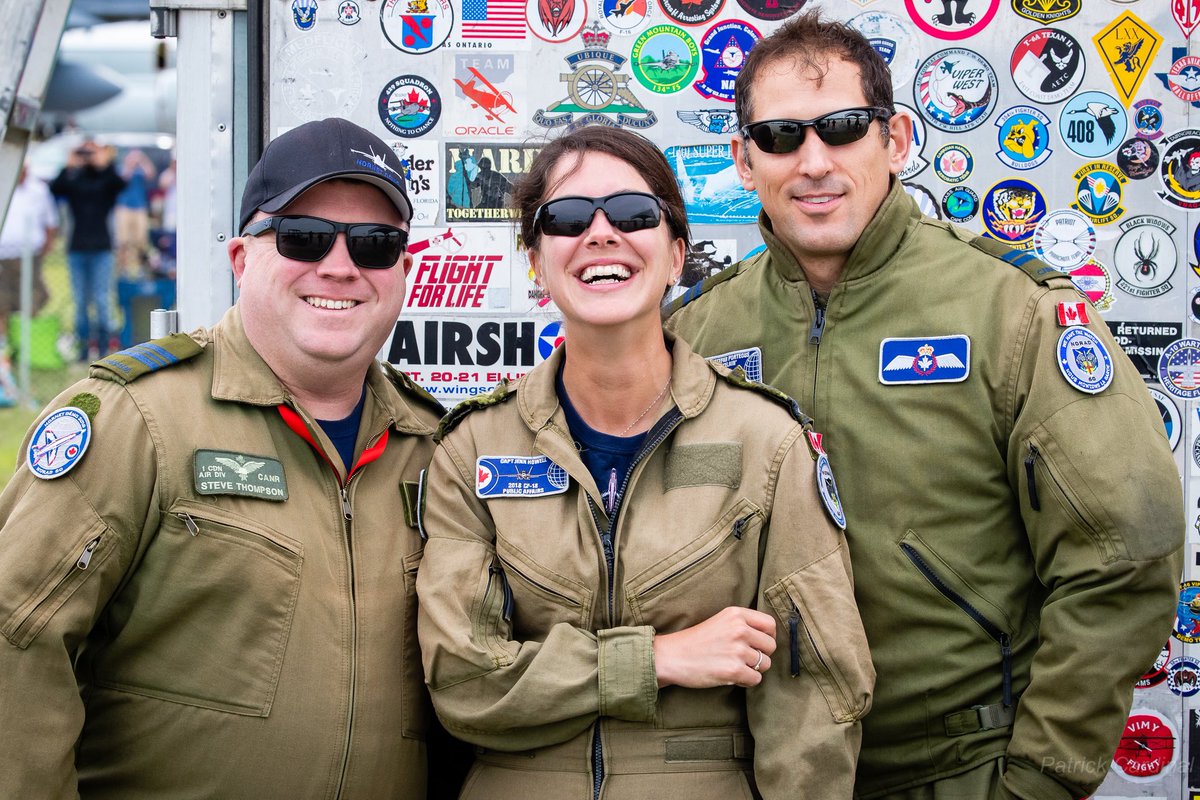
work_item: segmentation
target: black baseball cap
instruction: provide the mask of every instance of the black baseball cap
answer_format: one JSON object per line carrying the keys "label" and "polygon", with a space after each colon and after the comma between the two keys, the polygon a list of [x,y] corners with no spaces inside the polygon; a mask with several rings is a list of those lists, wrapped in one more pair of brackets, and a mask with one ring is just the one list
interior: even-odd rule
{"label": "black baseball cap", "polygon": [[396,153],[378,136],[345,119],[333,117],[306,123],[290,130],[271,141],[247,178],[241,204],[239,231],[243,230],[257,210],[272,213],[282,210],[302,193],[318,183],[335,178],[360,180],[378,187],[396,207],[404,221],[412,220],[412,208],[406,192],[402,166]]}

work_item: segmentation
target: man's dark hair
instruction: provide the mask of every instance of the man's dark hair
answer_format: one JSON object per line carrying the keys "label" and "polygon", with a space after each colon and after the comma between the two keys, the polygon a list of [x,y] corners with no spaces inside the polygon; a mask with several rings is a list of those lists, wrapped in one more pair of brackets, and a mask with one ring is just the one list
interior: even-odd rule
{"label": "man's dark hair", "polygon": [[563,158],[573,158],[576,167],[588,153],[603,153],[630,164],[646,182],[652,193],[663,200],[667,208],[667,222],[674,237],[689,243],[689,230],[684,202],[674,175],[664,155],[652,142],[636,133],[603,125],[580,128],[551,141],[541,149],[528,170],[516,183],[510,204],[518,214],[523,244],[530,249],[537,247],[541,232],[534,228],[534,216],[556,186],[548,184],[551,173]]}
{"label": "man's dark hair", "polygon": [[[812,73],[819,80],[828,72],[828,62],[835,57],[858,67],[865,104],[887,109],[890,114],[895,114],[892,79],[888,66],[863,35],[844,22],[823,20],[819,11],[814,9],[794,16],[780,28],[754,45],[735,81],[735,108],[740,126],[756,121],[753,117],[753,87],[764,69],[781,61],[793,59],[797,73]],[[881,120],[881,130],[885,140],[889,132],[887,120]]]}

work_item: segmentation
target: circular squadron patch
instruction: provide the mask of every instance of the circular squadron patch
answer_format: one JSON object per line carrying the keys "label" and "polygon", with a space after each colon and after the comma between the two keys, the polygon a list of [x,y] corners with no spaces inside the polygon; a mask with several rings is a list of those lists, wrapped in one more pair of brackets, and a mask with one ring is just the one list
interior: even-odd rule
{"label": "circular squadron patch", "polygon": [[[1173,342],[1166,347],[1159,359],[1157,372],[1160,383],[1169,394],[1182,399],[1193,399],[1200,395],[1200,340],[1189,338],[1182,338]],[[1200,642],[1200,632],[1198,632],[1195,642]]]}
{"label": "circular squadron patch", "polygon": [[40,423],[33,434],[27,453],[27,465],[34,476],[46,480],[61,477],[77,465],[85,453],[91,438],[91,424],[85,412],[73,406],[68,406],[53,412]]}
{"label": "circular squadron patch", "polygon": [[846,517],[840,499],[828,457],[823,452],[818,454],[816,465],[816,478],[819,492],[828,513],[835,524],[844,531],[846,527]]}
{"label": "circular squadron patch", "polygon": [[979,197],[969,186],[956,186],[950,188],[943,196],[941,203],[942,209],[948,219],[953,222],[960,223],[968,222],[976,216],[979,206]]}
{"label": "circular squadron patch", "polygon": [[1083,264],[1095,251],[1097,240],[1095,230],[1086,217],[1077,211],[1061,209],[1050,213],[1040,222],[1035,230],[1033,243],[1036,252],[1043,261],[1061,271],[1065,271]]}
{"label": "circular squadron patch", "polygon": [[1074,153],[1084,158],[1092,159],[1101,158],[1116,150],[1125,137],[1128,125],[1128,117],[1121,103],[1110,95],[1097,91],[1089,91],[1074,95],[1064,107],[1059,119],[1059,133],[1063,140]]}
{"label": "circular squadron patch", "polygon": [[1113,362],[1105,346],[1096,334],[1083,326],[1072,326],[1063,331],[1058,343],[1058,360],[1061,372],[1070,384],[1081,391],[1090,394],[1098,394],[1111,384],[1114,374]]}
{"label": "circular squadron patch", "polygon": [[1118,150],[1116,163],[1121,172],[1131,179],[1136,180],[1142,180],[1158,172],[1160,159],[1157,147],[1150,141],[1137,136],[1124,142]]}
{"label": "circular squadron patch", "polygon": [[954,184],[963,182],[971,175],[974,165],[972,153],[964,144],[950,143],[939,148],[935,155],[934,166],[937,176],[946,183]]}
{"label": "circular squadron patch", "polygon": [[632,70],[639,83],[651,91],[660,94],[670,94],[680,91],[692,82],[699,69],[699,51],[693,39],[683,30],[672,25],[654,25],[640,35],[635,42],[631,51]]}
{"label": "circular squadron patch", "polygon": [[971,130],[984,122],[996,105],[999,92],[996,74],[987,60],[973,51],[961,48],[949,48],[933,54],[919,67],[917,80],[914,85],[914,96],[918,108],[928,121],[939,129],[950,132]]}
{"label": "circular squadron patch", "polygon": [[439,120],[442,106],[441,98],[435,87],[418,75],[403,75],[395,78],[386,85],[379,95],[378,108],[379,117],[386,128],[396,135],[407,138],[418,137],[429,131]]}

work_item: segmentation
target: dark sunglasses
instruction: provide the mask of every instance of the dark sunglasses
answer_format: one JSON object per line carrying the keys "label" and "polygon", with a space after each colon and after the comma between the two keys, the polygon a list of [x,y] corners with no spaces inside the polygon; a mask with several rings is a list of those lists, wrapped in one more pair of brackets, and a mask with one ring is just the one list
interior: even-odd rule
{"label": "dark sunglasses", "polygon": [[390,225],[375,223],[342,223],[311,216],[290,215],[268,217],[247,225],[242,235],[258,236],[269,230],[276,231],[276,250],[284,257],[298,261],[311,262],[320,261],[328,254],[338,233],[345,233],[349,256],[358,267],[369,269],[387,269],[395,266],[403,256],[408,238],[408,231]]}
{"label": "dark sunglasses", "polygon": [[859,140],[864,137],[874,119],[889,119],[892,114],[888,110],[878,107],[861,107],[836,111],[810,120],[777,119],[757,122],[741,127],[741,133],[752,141],[765,153],[778,154],[789,153],[797,150],[805,139],[805,128],[812,128],[820,140],[829,146],[842,146]]}
{"label": "dark sunglasses", "polygon": [[600,209],[614,228],[623,233],[628,233],[655,228],[660,224],[663,212],[666,208],[665,202],[656,196],[641,192],[626,191],[595,198],[579,196],[557,198],[542,204],[536,211],[533,226],[546,235],[553,236],[575,237],[581,235],[590,227],[596,210]]}

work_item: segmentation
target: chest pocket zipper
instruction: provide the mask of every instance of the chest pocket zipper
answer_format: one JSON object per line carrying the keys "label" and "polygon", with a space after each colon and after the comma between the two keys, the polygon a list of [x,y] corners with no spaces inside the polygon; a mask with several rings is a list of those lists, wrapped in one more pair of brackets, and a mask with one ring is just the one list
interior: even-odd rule
{"label": "chest pocket zipper", "polygon": [[983,629],[1001,648],[1002,689],[1002,701],[1005,708],[1012,707],[1012,656],[1010,636],[984,615],[964,597],[948,585],[932,568],[916,549],[906,542],[901,542],[899,546],[906,556],[938,592],[955,604]]}

